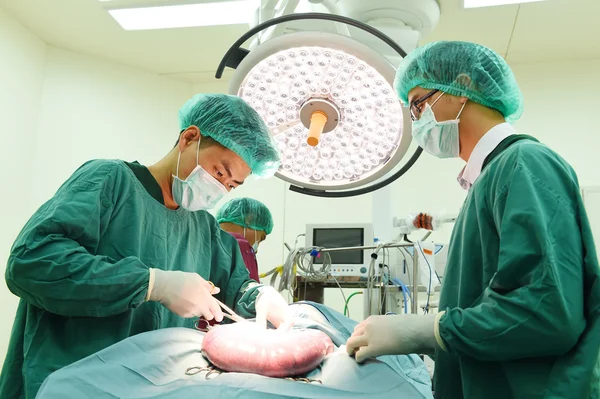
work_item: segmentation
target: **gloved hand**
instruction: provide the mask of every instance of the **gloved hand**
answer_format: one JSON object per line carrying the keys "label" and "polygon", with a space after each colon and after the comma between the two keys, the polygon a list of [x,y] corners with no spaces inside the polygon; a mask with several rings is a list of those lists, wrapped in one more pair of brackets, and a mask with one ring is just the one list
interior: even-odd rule
{"label": "gloved hand", "polygon": [[288,310],[288,303],[276,289],[270,286],[263,286],[258,289],[259,293],[256,300],[256,324],[266,327],[266,322],[268,321],[272,323],[276,328],[287,329],[291,328],[292,324],[292,314]]}
{"label": "gloved hand", "polygon": [[356,362],[361,363],[367,359],[385,355],[425,354],[434,352],[443,342],[437,332],[437,323],[443,313],[424,315],[407,314],[400,315],[371,316],[356,326],[352,335],[347,341],[346,346],[347,353],[355,356]]}
{"label": "gloved hand", "polygon": [[211,320],[214,318],[217,322],[221,322],[223,318],[222,310],[213,295],[220,293],[220,289],[202,278],[199,274],[179,271],[165,271],[158,269],[150,268],[150,282],[147,300],[159,302],[177,315],[188,318],[195,317],[202,317],[207,320]]}

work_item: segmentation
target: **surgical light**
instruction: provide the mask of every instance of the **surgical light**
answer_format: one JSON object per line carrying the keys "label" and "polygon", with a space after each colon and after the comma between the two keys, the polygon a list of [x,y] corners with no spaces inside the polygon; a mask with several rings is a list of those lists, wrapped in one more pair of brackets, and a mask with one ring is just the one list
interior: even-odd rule
{"label": "surgical light", "polygon": [[[356,195],[371,191],[392,181],[376,183],[393,169],[407,152],[411,140],[410,123],[406,108],[402,107],[392,86],[396,70],[384,57],[367,46],[347,36],[322,32],[299,32],[270,39],[249,52],[238,48],[237,56],[230,48],[217,72],[218,79],[226,64],[237,69],[230,83],[230,93],[238,95],[250,104],[264,119],[280,152],[282,162],[277,176],[293,185],[292,190],[320,196],[343,196]],[[375,30],[371,27],[338,15],[310,13],[302,16],[325,16],[329,19],[348,21]],[[412,165],[420,153],[418,150],[408,166]],[[274,19],[295,18],[302,13]],[[358,189],[371,183],[368,189]]]}

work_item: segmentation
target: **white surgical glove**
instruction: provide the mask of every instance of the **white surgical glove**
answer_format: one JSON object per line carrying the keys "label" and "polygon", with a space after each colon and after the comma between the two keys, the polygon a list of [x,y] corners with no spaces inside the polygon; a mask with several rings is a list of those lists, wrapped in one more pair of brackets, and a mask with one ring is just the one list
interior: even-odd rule
{"label": "white surgical glove", "polygon": [[352,335],[347,341],[346,346],[347,353],[355,356],[356,361],[361,363],[367,359],[385,355],[430,354],[438,348],[446,349],[439,335],[438,326],[439,319],[445,312],[441,312],[437,314],[425,315],[406,314],[400,315],[371,316],[356,326]]}
{"label": "white surgical glove", "polygon": [[165,271],[158,269],[150,268],[150,275],[149,288],[147,300],[159,302],[171,311],[179,316],[188,318],[195,317],[202,317],[207,320],[211,320],[214,318],[217,322],[221,322],[223,318],[222,310],[213,295],[220,293],[220,289],[214,286],[196,273],[177,271]]}
{"label": "white surgical glove", "polygon": [[270,286],[263,286],[259,288],[258,287],[259,293],[256,300],[256,322],[258,325],[266,327],[267,321],[271,322],[275,327],[284,329],[291,328],[292,324],[290,311],[288,313],[288,303],[276,289]]}

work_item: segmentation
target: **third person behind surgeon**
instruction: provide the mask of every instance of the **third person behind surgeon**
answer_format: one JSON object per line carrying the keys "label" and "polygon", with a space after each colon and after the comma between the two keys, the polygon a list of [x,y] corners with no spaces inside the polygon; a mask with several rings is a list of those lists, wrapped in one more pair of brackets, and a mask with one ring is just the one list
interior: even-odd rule
{"label": "third person behind surgeon", "polygon": [[435,353],[434,385],[436,398],[499,398],[599,398],[600,394],[598,362],[600,346],[600,274],[595,244],[580,192],[577,175],[571,166],[555,152],[531,136],[518,134],[511,124],[522,115],[523,97],[511,70],[502,57],[486,47],[468,42],[436,42],[418,48],[402,61],[396,77],[396,89],[401,100],[411,111],[414,139],[425,151],[439,158],[461,158],[467,163],[457,179],[468,194],[453,231],[437,314],[373,316],[359,324],[347,344],[347,350],[359,361],[386,354]]}
{"label": "third person behind surgeon", "polygon": [[217,222],[219,223],[221,228],[233,236],[238,242],[242,256],[252,279],[260,283],[259,272],[256,257],[259,244],[266,239],[267,235],[271,234],[274,225],[271,213],[267,207],[260,201],[250,198],[236,198],[228,202],[220,208],[216,215]]}

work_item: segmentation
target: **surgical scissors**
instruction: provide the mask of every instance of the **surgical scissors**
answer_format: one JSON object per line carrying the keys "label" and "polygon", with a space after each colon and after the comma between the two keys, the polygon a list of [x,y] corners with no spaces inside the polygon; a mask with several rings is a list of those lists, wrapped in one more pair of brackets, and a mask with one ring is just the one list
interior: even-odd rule
{"label": "surgical scissors", "polygon": [[238,315],[231,309],[226,305],[218,300],[218,299],[214,298],[215,300],[223,310],[223,316],[235,322],[240,322],[245,321],[245,319]]}
{"label": "surgical scissors", "polygon": [[[232,310],[227,306],[218,300],[219,299],[214,298],[215,300],[224,311],[223,316],[235,322],[243,321],[246,320],[239,316]],[[209,281],[207,281],[211,286],[210,294],[214,293],[215,286],[213,282]]]}
{"label": "surgical scissors", "polygon": [[[219,301],[218,299],[214,298],[223,310],[223,317],[227,318],[235,322],[242,322],[247,320],[238,315],[226,305]],[[208,332],[212,327],[215,322],[213,321],[209,322],[201,316],[195,323],[195,328],[199,330],[204,332]]]}

